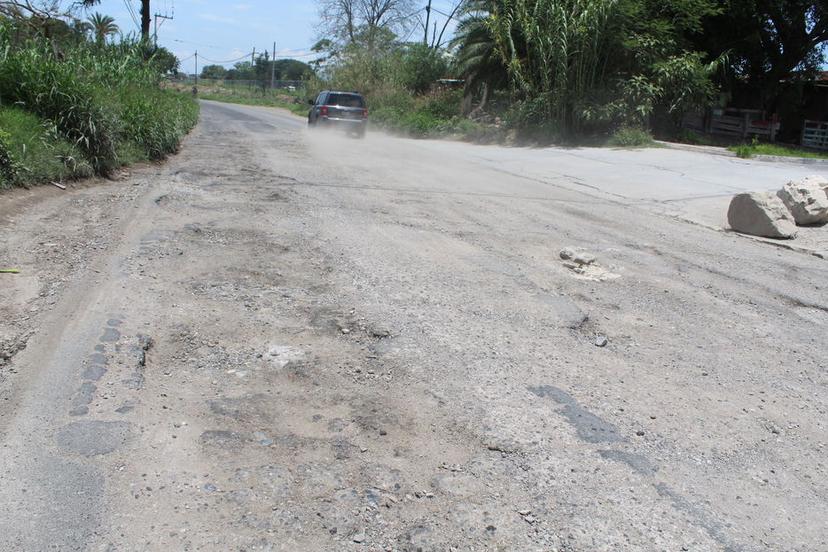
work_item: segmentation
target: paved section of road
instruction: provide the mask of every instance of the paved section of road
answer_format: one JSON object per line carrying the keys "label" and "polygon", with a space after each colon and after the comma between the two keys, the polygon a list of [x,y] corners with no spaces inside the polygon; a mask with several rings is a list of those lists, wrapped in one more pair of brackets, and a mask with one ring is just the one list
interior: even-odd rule
{"label": "paved section of road", "polygon": [[[827,262],[679,220],[701,198],[766,187],[813,171],[673,151],[537,150],[397,139],[375,134],[362,141],[304,130],[301,120],[277,111],[204,102],[201,124],[169,164],[141,169],[126,179],[62,192],[44,189],[0,196],[0,265],[20,267],[21,274],[0,276],[0,550],[315,550],[728,551],[828,551],[828,376],[824,353],[828,322]],[[569,245],[595,253],[598,262],[583,274],[569,269],[558,256]]]}
{"label": "paved section of road", "polygon": [[[816,174],[828,175],[828,165],[777,163],[663,148],[632,149],[578,148],[573,149],[553,148],[534,149],[485,146],[470,149],[467,144],[430,141],[422,144],[432,151],[472,158],[491,169],[508,175],[536,179],[542,182],[566,187],[714,228],[727,229],[727,209],[734,194],[752,191],[776,191],[789,181]],[[817,252],[828,258],[828,233],[823,229],[801,228],[798,239],[782,244]]]}

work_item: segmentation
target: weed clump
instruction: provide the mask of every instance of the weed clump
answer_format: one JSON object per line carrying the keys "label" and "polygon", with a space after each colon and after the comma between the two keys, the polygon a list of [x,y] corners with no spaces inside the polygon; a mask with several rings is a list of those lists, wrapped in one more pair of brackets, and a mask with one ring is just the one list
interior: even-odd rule
{"label": "weed clump", "polygon": [[17,182],[19,171],[19,165],[12,154],[10,145],[11,135],[0,127],[0,188],[9,187]]}
{"label": "weed clump", "polygon": [[640,128],[628,127],[624,127],[617,130],[609,139],[608,144],[614,147],[643,147],[650,146],[654,143],[652,135],[647,131]]}
{"label": "weed clump", "polygon": [[[15,41],[9,28],[0,26],[0,105],[12,105],[38,117],[52,134],[45,132],[43,139],[52,145],[53,153],[69,170],[57,170],[57,176],[82,174],[88,166],[97,174],[107,175],[127,161],[142,159],[160,159],[178,149],[181,138],[196,124],[198,113],[197,103],[185,94],[161,88],[162,76],[144,44],[133,42],[105,45],[82,42],[63,46],[59,52],[48,39],[38,36]],[[11,135],[8,140],[29,144],[31,136]],[[22,123],[6,132],[30,130],[31,125]],[[38,168],[23,161],[26,169],[37,174]],[[123,157],[123,152],[132,152],[128,158]],[[31,161],[46,158],[35,156]]]}

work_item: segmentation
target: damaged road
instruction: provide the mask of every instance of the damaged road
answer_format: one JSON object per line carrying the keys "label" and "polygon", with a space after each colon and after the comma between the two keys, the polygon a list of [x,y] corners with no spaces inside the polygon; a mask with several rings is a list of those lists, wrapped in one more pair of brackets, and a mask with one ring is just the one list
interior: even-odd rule
{"label": "damaged road", "polygon": [[[0,197],[0,265],[20,267],[20,273],[0,276],[0,550],[126,550],[445,551],[449,550],[604,551],[828,551],[828,375],[824,353],[828,324],[828,267],[825,260],[679,221],[622,194],[608,195],[562,173],[540,178],[535,162],[524,174],[516,162],[505,171],[490,160],[509,153],[470,145],[400,140],[375,134],[362,141],[306,132],[301,120],[277,111],[203,102],[202,121],[178,156],[162,166],[143,167],[124,180],[59,192],[49,189]],[[516,150],[521,158],[571,154]]]}

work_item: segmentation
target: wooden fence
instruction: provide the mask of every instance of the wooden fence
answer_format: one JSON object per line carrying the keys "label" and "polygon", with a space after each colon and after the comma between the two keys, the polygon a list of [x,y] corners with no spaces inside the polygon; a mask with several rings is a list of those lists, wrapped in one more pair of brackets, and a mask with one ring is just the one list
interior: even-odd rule
{"label": "wooden fence", "polygon": [[805,120],[803,127],[801,142],[801,146],[823,150],[828,150],[828,122],[822,121]]}
{"label": "wooden fence", "polygon": [[684,127],[694,130],[711,134],[715,134],[744,139],[754,136],[766,137],[770,141],[774,142],[781,125],[775,116],[770,119],[766,118],[765,113],[759,110],[739,109],[729,108],[731,109],[718,109],[712,110],[706,114],[691,114],[684,118]]}

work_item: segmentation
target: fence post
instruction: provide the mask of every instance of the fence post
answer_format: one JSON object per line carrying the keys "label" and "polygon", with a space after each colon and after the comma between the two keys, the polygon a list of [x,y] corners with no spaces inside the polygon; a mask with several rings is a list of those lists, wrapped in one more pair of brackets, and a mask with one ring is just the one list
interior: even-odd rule
{"label": "fence post", "polygon": [[743,114],[743,119],[742,123],[743,127],[742,132],[742,139],[746,139],[748,135],[749,121],[749,112],[748,114],[747,112]]}

